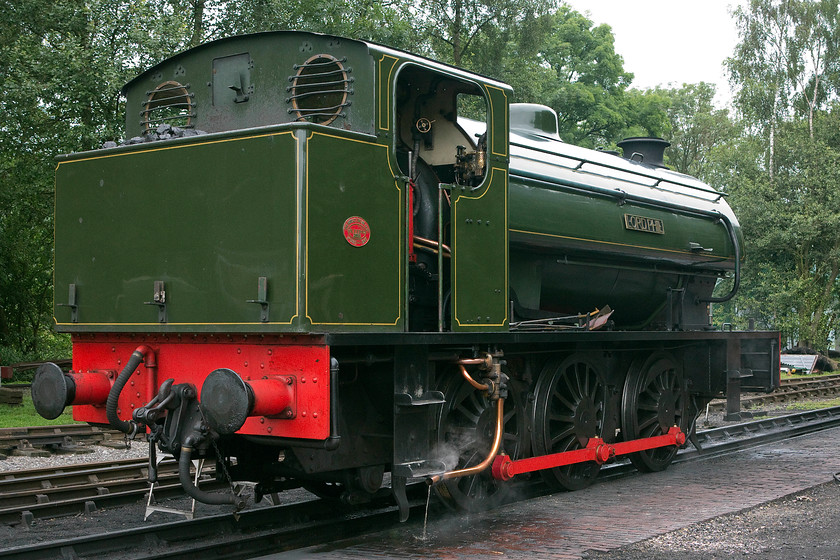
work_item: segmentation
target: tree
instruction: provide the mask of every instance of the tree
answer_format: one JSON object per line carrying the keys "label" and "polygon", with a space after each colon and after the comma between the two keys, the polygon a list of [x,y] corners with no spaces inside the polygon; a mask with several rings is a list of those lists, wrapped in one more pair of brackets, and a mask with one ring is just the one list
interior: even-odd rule
{"label": "tree", "polygon": [[621,97],[621,109],[624,121],[624,127],[613,132],[612,137],[613,142],[629,137],[648,136],[666,138],[670,137],[672,124],[669,120],[668,110],[673,101],[659,89],[645,90],[630,89],[625,91]]}
{"label": "tree", "polygon": [[25,2],[0,2],[0,125],[0,360],[10,356],[40,358],[39,352],[56,340],[50,333],[52,322],[51,304],[52,262],[52,215],[54,159],[57,154],[99,147],[104,140],[121,137],[125,112],[118,92],[122,84],[135,76],[139,68],[185,46],[190,26],[189,14],[176,11],[176,4],[103,0],[66,0],[55,2],[29,0]]}
{"label": "tree", "polygon": [[543,102],[553,94],[557,79],[555,74],[543,61],[540,54],[547,36],[551,32],[553,23],[553,14],[533,11],[492,23],[473,41],[471,53],[460,61],[466,68],[495,78],[510,84],[514,90],[510,102]]}
{"label": "tree", "polygon": [[840,36],[837,31],[840,20],[840,7],[837,0],[822,0],[818,2],[803,2],[793,4],[792,9],[795,23],[794,31],[796,43],[795,56],[790,59],[788,73],[794,84],[795,97],[792,104],[798,112],[807,114],[810,137],[814,138],[814,120],[815,110],[826,102],[833,87],[837,85],[831,82],[831,78],[836,76],[840,62]]}
{"label": "tree", "polygon": [[591,20],[566,6],[562,6],[555,14],[552,31],[542,48],[541,55],[543,62],[555,72],[557,82],[553,95],[548,104],[558,111],[562,138],[572,143],[592,146],[600,143],[614,141],[617,132],[628,127],[628,117],[624,94],[634,76],[623,70],[623,58],[614,51],[614,35],[608,25],[595,26]]}
{"label": "tree", "polygon": [[736,89],[735,102],[744,117],[756,123],[768,137],[767,167],[771,180],[775,171],[776,135],[779,124],[795,113],[808,115],[809,133],[813,136],[813,120],[815,111],[830,101],[829,93],[835,82],[840,62],[840,37],[837,32],[840,13],[837,0],[751,0],[748,8],[738,7],[734,14],[741,38],[733,56],[726,61],[731,81]]}
{"label": "tree", "polygon": [[735,11],[741,38],[733,57],[727,61],[736,90],[735,103],[741,117],[752,125],[746,128],[741,144],[748,144],[752,150],[729,150],[728,158],[739,158],[740,173],[731,176],[732,203],[740,217],[750,247],[743,292],[734,305],[740,307],[738,312],[761,316],[794,340],[819,349],[827,348],[830,333],[838,328],[838,271],[840,267],[840,202],[836,193],[840,156],[836,91],[838,71],[838,2],[834,0],[752,0],[748,8]]}
{"label": "tree", "polygon": [[791,44],[789,39],[792,35],[792,13],[787,9],[789,2],[784,1],[777,5],[774,0],[751,0],[749,10],[738,6],[734,14],[741,38],[733,57],[727,59],[726,64],[730,73],[730,80],[736,88],[735,102],[745,119],[757,123],[768,136],[767,168],[771,179],[775,168],[775,137],[778,123],[787,110],[790,84],[787,78],[787,62]]}
{"label": "tree", "polygon": [[799,339],[805,346],[823,349],[827,347],[829,333],[837,321],[837,281],[840,270],[840,192],[836,189],[840,181],[840,145],[832,145],[825,140],[824,132],[832,132],[840,123],[839,114],[817,114],[816,120],[808,119],[807,126],[803,122],[786,124],[780,131],[775,191],[787,210],[784,221],[777,226],[777,236],[784,255],[792,265],[787,270],[799,299],[794,308],[798,318]]}
{"label": "tree", "polygon": [[435,56],[441,60],[463,67],[471,67],[464,61],[475,52],[475,46],[480,43],[482,38],[493,34],[493,30],[510,28],[513,24],[548,12],[556,6],[556,0],[419,0],[415,18],[424,35],[430,37],[432,50]]}
{"label": "tree", "polygon": [[782,330],[785,338],[813,348],[826,350],[831,332],[836,330],[840,308],[838,277],[840,270],[840,194],[836,187],[840,178],[840,143],[837,131],[840,121],[838,110],[815,114],[813,140],[809,132],[810,125],[806,119],[781,125],[778,132],[777,171],[772,181],[761,165],[763,145],[755,139],[739,139],[715,153],[721,160],[716,164],[737,170],[737,178],[730,183],[730,202],[738,214],[748,246],[741,291],[735,302],[728,307],[727,321],[744,322],[734,315],[735,311],[743,318],[758,318],[761,325]]}
{"label": "tree", "polygon": [[291,1],[271,0],[226,0],[218,18],[218,36],[225,36],[263,31],[292,29],[318,32],[374,41],[407,50],[423,52],[428,50],[428,45],[423,45],[422,34],[417,33],[407,4],[388,0],[295,0]]}
{"label": "tree", "polygon": [[727,109],[718,109],[714,107],[715,85],[707,83],[685,84],[679,88],[669,89],[657,88],[656,91],[667,99],[667,116],[669,123],[668,129],[662,137],[672,144],[666,151],[667,162],[674,170],[704,179],[709,165],[711,154],[715,147],[729,140],[738,132],[737,127],[730,120]]}

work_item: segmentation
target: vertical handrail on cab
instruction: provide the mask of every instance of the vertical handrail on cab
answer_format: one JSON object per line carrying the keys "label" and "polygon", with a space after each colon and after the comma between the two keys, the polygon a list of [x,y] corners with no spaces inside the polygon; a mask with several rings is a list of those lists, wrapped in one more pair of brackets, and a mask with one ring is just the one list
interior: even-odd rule
{"label": "vertical handrail on cab", "polygon": [[437,266],[438,272],[438,303],[438,332],[444,332],[443,302],[443,282],[444,278],[443,271],[443,253],[442,249],[444,240],[443,237],[443,191],[446,187],[444,183],[439,183],[438,188],[438,252],[437,256],[438,260]]}

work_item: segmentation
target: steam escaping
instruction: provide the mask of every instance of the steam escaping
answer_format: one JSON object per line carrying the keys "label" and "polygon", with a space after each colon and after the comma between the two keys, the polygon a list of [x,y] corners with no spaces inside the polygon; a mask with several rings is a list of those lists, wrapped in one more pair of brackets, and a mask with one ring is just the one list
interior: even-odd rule
{"label": "steam escaping", "polygon": [[445,440],[437,443],[431,450],[432,459],[445,465],[446,470],[453,470],[466,467],[479,462],[485,457],[490,448],[490,442],[483,438],[479,437],[478,432],[475,428],[469,428],[450,426],[445,433]]}

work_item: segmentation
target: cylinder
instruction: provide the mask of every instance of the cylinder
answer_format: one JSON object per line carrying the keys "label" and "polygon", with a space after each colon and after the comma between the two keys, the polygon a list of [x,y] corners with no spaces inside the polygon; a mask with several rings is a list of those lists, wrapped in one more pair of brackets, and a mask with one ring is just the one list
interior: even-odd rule
{"label": "cylinder", "polygon": [[253,393],[254,399],[252,410],[249,416],[271,416],[280,414],[293,403],[293,385],[284,380],[274,378],[248,381],[246,385],[250,387]]}

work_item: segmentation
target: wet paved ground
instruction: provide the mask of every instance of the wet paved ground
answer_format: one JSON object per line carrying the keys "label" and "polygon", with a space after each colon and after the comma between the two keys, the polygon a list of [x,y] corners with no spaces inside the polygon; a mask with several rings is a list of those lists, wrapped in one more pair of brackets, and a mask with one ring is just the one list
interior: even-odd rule
{"label": "wet paved ground", "polygon": [[672,466],[666,471],[599,483],[585,490],[523,501],[487,514],[430,519],[427,538],[422,540],[422,526],[412,525],[331,545],[264,557],[273,559],[296,558],[428,558],[463,559],[488,558],[524,559],[575,559],[587,556],[587,551],[608,551],[705,520],[746,509],[831,480],[835,472],[840,471],[840,457],[836,452],[840,443],[840,427],[831,430],[761,447],[735,455]]}

